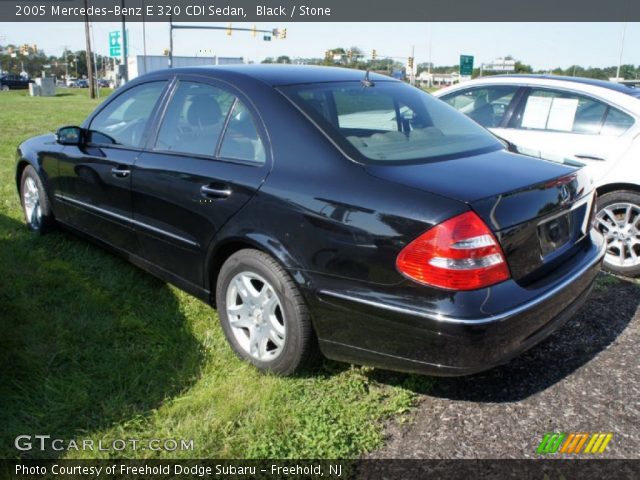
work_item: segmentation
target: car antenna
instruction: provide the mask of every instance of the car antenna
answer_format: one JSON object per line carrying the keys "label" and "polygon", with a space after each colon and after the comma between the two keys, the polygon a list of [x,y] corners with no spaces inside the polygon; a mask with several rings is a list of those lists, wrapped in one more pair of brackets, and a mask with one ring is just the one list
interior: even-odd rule
{"label": "car antenna", "polygon": [[367,69],[365,75],[364,79],[361,82],[364,88],[365,87],[372,87],[375,85],[374,82],[369,79],[369,69]]}

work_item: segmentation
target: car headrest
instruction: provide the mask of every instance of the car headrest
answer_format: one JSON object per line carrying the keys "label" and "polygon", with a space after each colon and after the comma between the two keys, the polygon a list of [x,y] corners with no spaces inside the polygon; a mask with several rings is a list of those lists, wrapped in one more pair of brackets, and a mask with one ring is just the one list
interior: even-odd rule
{"label": "car headrest", "polygon": [[199,127],[213,125],[222,121],[222,115],[220,107],[214,96],[202,94],[193,97],[187,112],[187,119],[190,125]]}

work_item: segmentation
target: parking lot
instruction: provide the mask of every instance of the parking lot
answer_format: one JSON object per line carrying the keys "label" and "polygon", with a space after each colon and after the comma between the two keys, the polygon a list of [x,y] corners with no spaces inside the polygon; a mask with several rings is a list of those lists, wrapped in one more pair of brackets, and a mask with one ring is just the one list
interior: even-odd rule
{"label": "parking lot", "polygon": [[370,454],[371,458],[536,458],[535,451],[546,432],[613,432],[613,438],[604,454],[608,458],[640,458],[640,428],[637,421],[639,414],[637,399],[640,394],[640,361],[637,348],[640,338],[640,284],[601,274],[596,288],[587,302],[569,322],[544,342],[508,364],[485,373],[464,378],[439,378],[429,393],[421,396],[411,422],[405,425],[389,424],[385,446]]}

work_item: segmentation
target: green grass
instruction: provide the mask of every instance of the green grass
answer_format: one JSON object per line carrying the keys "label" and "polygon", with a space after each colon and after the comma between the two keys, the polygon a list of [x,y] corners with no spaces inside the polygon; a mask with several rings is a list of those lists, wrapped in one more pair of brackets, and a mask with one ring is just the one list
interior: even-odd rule
{"label": "green grass", "polygon": [[605,291],[609,289],[609,287],[617,285],[621,282],[615,275],[611,275],[603,271],[596,279],[595,288],[596,291]]}
{"label": "green grass", "polygon": [[263,375],[234,357],[220,330],[214,309],[141,271],[117,257],[67,233],[58,231],[40,238],[25,229],[14,180],[15,147],[26,138],[69,124],[79,124],[100,102],[87,99],[87,90],[68,90],[67,95],[53,98],[30,98],[23,92],[0,92],[0,336],[0,457],[14,458],[20,455],[13,445],[16,435],[50,434],[53,438],[106,440],[119,439],[193,439],[194,451],[158,452],[128,449],[122,452],[28,452],[23,457],[115,457],[267,458],[354,457],[381,444],[384,420],[402,418],[414,402],[416,391],[429,391],[431,380],[424,377],[372,374],[372,370],[326,361],[316,370],[292,379]]}

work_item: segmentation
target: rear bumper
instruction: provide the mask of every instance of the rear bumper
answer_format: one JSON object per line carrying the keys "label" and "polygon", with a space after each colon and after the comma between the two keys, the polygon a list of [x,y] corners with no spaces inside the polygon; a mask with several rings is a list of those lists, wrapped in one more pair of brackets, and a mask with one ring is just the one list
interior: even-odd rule
{"label": "rear bumper", "polygon": [[566,322],[585,301],[592,288],[605,252],[603,240],[596,234],[588,247],[557,270],[553,279],[541,285],[524,288],[511,281],[480,291],[473,292],[441,293],[441,298],[425,300],[416,296],[420,290],[413,288],[382,289],[375,292],[361,288],[333,289],[328,286],[317,291],[312,307],[321,349],[327,357],[347,362],[365,364],[388,369],[444,376],[466,375],[491,368],[504,363],[538,343]]}

